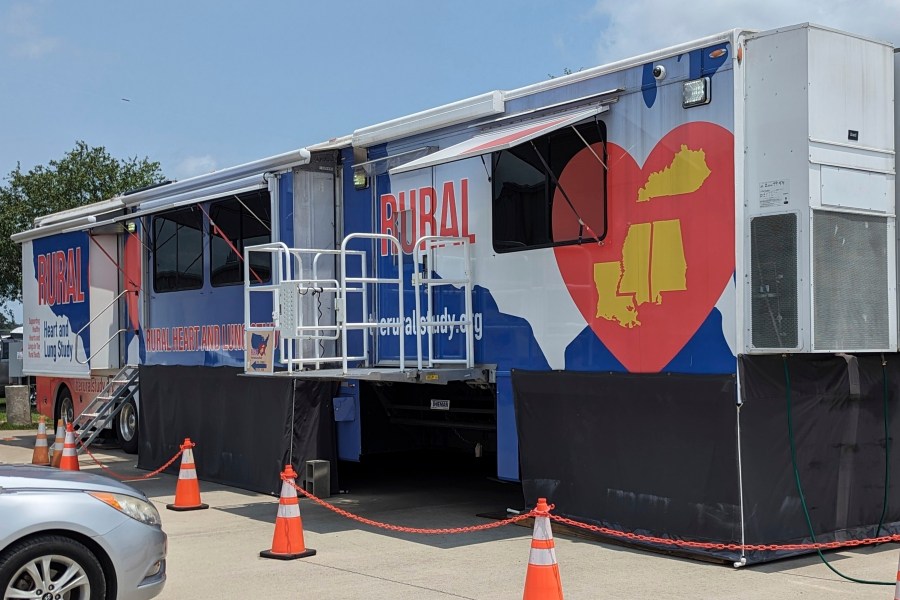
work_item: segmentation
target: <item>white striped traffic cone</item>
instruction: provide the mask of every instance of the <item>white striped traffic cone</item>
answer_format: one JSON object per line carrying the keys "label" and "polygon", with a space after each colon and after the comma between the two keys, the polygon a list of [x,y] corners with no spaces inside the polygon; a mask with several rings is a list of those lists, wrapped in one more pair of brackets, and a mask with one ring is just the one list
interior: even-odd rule
{"label": "white striped traffic cone", "polygon": [[208,505],[201,502],[199,486],[192,450],[194,445],[189,438],[185,438],[184,442],[181,446],[183,453],[176,489],[174,504],[168,504],[165,508],[175,511],[183,511],[207,509]]}
{"label": "white striped traffic cone", "polygon": [[900,600],[900,562],[898,562],[897,581],[896,579],[895,593],[894,600]]}
{"label": "white striped traffic cone", "polygon": [[293,485],[297,475],[289,463],[282,474],[283,481],[272,546],[270,550],[260,551],[260,557],[287,560],[296,559],[315,555],[317,551],[305,547],[297,492]]}
{"label": "white striped traffic cone", "polygon": [[53,447],[52,446],[51,466],[56,468],[60,467],[62,455],[64,448],[65,431],[63,419],[59,419],[57,425]]}
{"label": "white striped traffic cone", "polygon": [[79,463],[75,446],[75,436],[73,427],[71,423],[66,423],[65,441],[59,468],[62,470],[71,470],[76,471],[80,470]]}
{"label": "white striped traffic cone", "polygon": [[539,498],[534,510],[546,516],[536,516],[534,520],[534,528],[529,559],[526,576],[523,600],[563,600],[563,595],[560,576],[556,557],[549,516],[549,507],[545,498]]}
{"label": "white striped traffic cone", "polygon": [[33,453],[32,464],[45,466],[49,466],[50,463],[45,421],[45,417],[41,416],[39,419],[38,433],[37,434]]}

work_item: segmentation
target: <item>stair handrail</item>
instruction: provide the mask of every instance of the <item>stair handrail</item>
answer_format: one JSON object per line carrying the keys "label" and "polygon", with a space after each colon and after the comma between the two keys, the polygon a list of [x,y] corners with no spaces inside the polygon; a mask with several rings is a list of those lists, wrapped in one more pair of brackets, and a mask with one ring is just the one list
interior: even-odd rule
{"label": "stair handrail", "polygon": [[[139,376],[139,371],[134,365],[126,364],[118,373],[111,378],[100,392],[74,420],[73,424],[77,426],[76,435],[76,440],[79,444],[78,453],[82,453],[97,437],[102,429],[121,411],[124,401],[133,396],[135,392],[132,388]],[[104,397],[105,392],[117,383],[121,384],[115,392],[110,397]],[[119,379],[127,371],[131,371],[125,380]],[[85,417],[85,413],[95,413],[93,417]],[[85,423],[78,423],[84,418]],[[113,406],[118,402],[119,406]],[[93,408],[98,405],[97,409]]]}
{"label": "stair handrail", "polygon": [[[124,395],[122,391],[129,388],[136,381],[139,372],[135,369],[124,381],[117,378],[127,370],[135,368],[130,365],[126,365],[115,375],[110,379],[104,387],[91,401],[79,415],[74,418],[73,424],[75,424],[87,413],[93,412],[94,406],[101,403],[105,406]],[[117,382],[121,384],[113,395],[105,398],[103,396],[104,392]],[[87,419],[89,424],[92,419]]]}
{"label": "stair handrail", "polygon": [[86,324],[75,333],[76,338],[75,357],[76,362],[83,365],[89,364],[92,359],[122,333],[129,330],[126,328],[121,328],[115,332],[109,339],[84,361],[80,361],[77,356],[78,344],[78,340],[81,339],[81,333],[102,315],[119,301],[126,294],[131,293],[138,294],[140,290],[128,290],[126,289],[114,298],[105,308],[100,311]]}

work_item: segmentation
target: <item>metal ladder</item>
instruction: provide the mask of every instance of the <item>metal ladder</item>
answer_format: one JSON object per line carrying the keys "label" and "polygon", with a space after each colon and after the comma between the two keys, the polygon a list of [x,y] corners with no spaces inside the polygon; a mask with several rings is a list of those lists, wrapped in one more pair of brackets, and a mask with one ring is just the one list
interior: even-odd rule
{"label": "metal ladder", "polygon": [[79,454],[93,442],[100,433],[119,413],[126,402],[134,397],[138,389],[138,381],[139,371],[136,365],[126,365],[113,377],[95,398],[73,421],[73,428],[75,429],[76,447]]}

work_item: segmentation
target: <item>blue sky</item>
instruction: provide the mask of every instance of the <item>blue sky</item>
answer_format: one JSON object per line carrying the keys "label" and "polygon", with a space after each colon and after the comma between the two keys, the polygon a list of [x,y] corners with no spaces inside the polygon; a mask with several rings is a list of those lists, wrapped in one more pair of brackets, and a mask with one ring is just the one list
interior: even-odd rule
{"label": "blue sky", "polygon": [[792,2],[761,0],[752,3],[710,0],[703,9],[684,9],[685,3],[641,0],[581,2],[465,0],[437,2],[399,0],[330,2],[163,0],[151,2],[0,0],[0,176],[5,176],[19,160],[25,169],[62,156],[79,139],[106,147],[114,156],[146,156],[160,161],[167,177],[178,179],[245,162],[351,133],[354,129],[492,90],[520,87],[569,69],[585,68],[736,27],[765,28],[811,21],[900,43],[900,3],[895,0]]}
{"label": "blue sky", "polygon": [[570,68],[587,66],[596,60],[594,31],[603,23],[586,4],[550,9],[540,2],[504,3],[477,1],[434,3],[415,1],[364,2],[164,1],[152,2],[36,2],[2,3],[2,53],[0,105],[6,122],[0,158],[0,171],[7,174],[18,159],[25,168],[62,155],[78,139],[106,147],[116,156],[145,155],[162,162],[166,175],[180,178],[274,154],[352,132],[356,128],[498,88],[518,87]]}
{"label": "blue sky", "polygon": [[25,170],[63,156],[80,139],[120,157],[135,156],[159,160],[168,178],[182,179],[352,133],[354,129],[496,89],[511,89],[547,79],[550,75],[594,66],[737,27],[765,29],[809,21],[900,44],[900,2],[896,0],[741,1],[710,0],[701,8],[686,8],[688,3],[657,0],[538,1],[458,0],[451,2],[400,0],[327,2],[195,0],[116,1],[0,0],[0,177],[5,177],[19,161]]}

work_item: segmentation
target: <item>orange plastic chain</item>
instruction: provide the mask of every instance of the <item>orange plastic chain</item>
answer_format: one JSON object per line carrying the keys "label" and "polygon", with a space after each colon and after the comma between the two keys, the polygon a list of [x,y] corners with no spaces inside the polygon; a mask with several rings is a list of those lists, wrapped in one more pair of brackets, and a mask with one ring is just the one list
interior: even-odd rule
{"label": "orange plastic chain", "polygon": [[900,541],[900,534],[897,534],[857,540],[838,541],[814,543],[786,544],[747,544],[703,542],[665,538],[619,531],[614,529],[582,523],[565,517],[550,515],[551,520],[567,525],[588,530],[608,536],[663,545],[699,549],[723,550],[732,551],[791,551],[824,549],[834,549]]}
{"label": "orange plastic chain", "polygon": [[[182,454],[186,448],[183,444],[180,447],[179,451],[168,461],[161,467],[154,471],[140,476],[123,476],[116,473],[107,466],[103,464],[92,454],[88,448],[79,442],[80,448],[86,452],[97,465],[101,467],[107,474],[115,478],[123,481],[128,480],[141,480],[150,478],[159,474],[173,464]],[[192,447],[197,444],[191,444]]]}
{"label": "orange plastic chain", "polygon": [[509,518],[479,525],[454,528],[443,528],[433,529],[408,527],[389,524],[358,516],[324,501],[297,485],[292,479],[282,476],[282,480],[289,483],[299,493],[320,505],[340,515],[364,524],[383,529],[400,532],[429,535],[458,534],[494,529],[518,522],[534,516],[546,516],[546,514],[532,511]]}
{"label": "orange plastic chain", "polygon": [[[335,506],[317,497],[296,484],[292,479],[281,477],[305,497],[337,514],[364,524],[388,530],[409,533],[434,535],[465,533],[497,528],[516,523],[535,516],[544,516],[562,524],[587,530],[607,536],[634,541],[687,548],[738,552],[743,551],[781,551],[826,550],[894,542],[900,542],[900,534],[896,534],[864,539],[813,543],[783,544],[748,544],[704,542],[666,538],[620,531],[605,527],[588,524],[534,509],[528,512],[509,518],[482,525],[454,528],[431,529],[406,527],[381,522],[358,516]],[[548,509],[553,510],[554,505],[550,505]]]}

